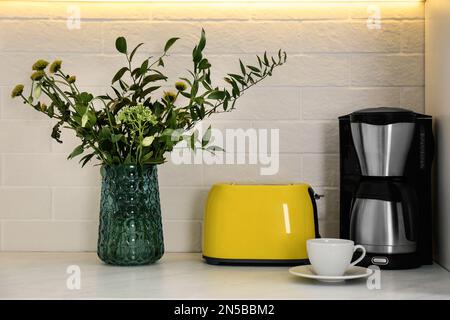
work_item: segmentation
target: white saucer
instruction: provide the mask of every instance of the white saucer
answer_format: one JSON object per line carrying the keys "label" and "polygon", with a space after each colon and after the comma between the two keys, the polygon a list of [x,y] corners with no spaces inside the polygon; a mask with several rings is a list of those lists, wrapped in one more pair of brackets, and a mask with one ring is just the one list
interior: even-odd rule
{"label": "white saucer", "polygon": [[314,279],[324,282],[339,282],[347,280],[362,278],[370,276],[373,272],[373,270],[366,268],[357,266],[353,266],[349,268],[343,276],[321,276],[316,274],[313,270],[312,265],[303,265],[290,268],[289,271],[293,275],[305,278]]}

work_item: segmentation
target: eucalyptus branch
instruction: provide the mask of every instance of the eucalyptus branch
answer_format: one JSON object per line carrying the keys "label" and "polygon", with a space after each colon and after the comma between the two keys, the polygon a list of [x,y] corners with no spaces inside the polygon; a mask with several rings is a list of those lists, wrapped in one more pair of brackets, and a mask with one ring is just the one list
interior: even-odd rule
{"label": "eucalyptus branch", "polygon": [[[261,78],[255,81],[241,90],[239,96],[231,99],[231,102],[237,101],[248,89],[256,85],[263,80],[269,76],[267,75],[266,75]],[[224,101],[223,101],[219,103],[218,103],[210,110],[206,113],[207,115],[208,116],[214,113],[217,113],[221,111],[216,111],[217,109],[218,108],[224,104]],[[234,110],[234,107],[224,111],[225,112],[229,112],[232,110]]]}

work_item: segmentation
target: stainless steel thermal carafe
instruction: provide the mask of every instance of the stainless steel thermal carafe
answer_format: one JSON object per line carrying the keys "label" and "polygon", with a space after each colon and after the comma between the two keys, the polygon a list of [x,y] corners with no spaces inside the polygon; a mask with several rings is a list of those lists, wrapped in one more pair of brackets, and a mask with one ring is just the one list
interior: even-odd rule
{"label": "stainless steel thermal carafe", "polygon": [[352,138],[359,161],[362,177],[361,182],[353,199],[350,226],[350,236],[355,243],[363,245],[369,253],[383,255],[412,253],[416,251],[417,241],[416,229],[417,219],[417,208],[415,192],[402,178],[406,162],[415,130],[415,118],[414,113],[403,109],[384,108],[362,110],[354,113],[350,117]]}

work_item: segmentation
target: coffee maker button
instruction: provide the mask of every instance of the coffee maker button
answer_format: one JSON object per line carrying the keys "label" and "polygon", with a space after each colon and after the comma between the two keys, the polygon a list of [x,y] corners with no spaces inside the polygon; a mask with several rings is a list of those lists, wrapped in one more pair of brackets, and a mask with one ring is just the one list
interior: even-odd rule
{"label": "coffee maker button", "polygon": [[373,257],[371,260],[373,264],[378,265],[384,265],[388,264],[388,258],[384,257]]}

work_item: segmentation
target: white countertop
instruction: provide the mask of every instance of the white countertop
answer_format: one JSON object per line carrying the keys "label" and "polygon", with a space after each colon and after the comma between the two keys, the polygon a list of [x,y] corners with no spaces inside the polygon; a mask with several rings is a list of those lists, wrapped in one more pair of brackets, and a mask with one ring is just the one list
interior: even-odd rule
{"label": "white countertop", "polygon": [[[295,277],[288,273],[288,267],[226,266],[215,266],[204,264],[200,254],[186,253],[167,253],[157,264],[137,267],[119,267],[104,265],[97,257],[95,253],[7,253],[0,253],[0,299],[91,299],[95,298],[174,299],[450,299],[450,273],[437,265],[427,266],[412,270],[381,272],[381,289],[368,290],[365,279],[348,281],[338,284],[328,284]],[[68,290],[66,282],[69,275],[66,271],[69,265],[79,265],[81,272],[81,289]]]}

